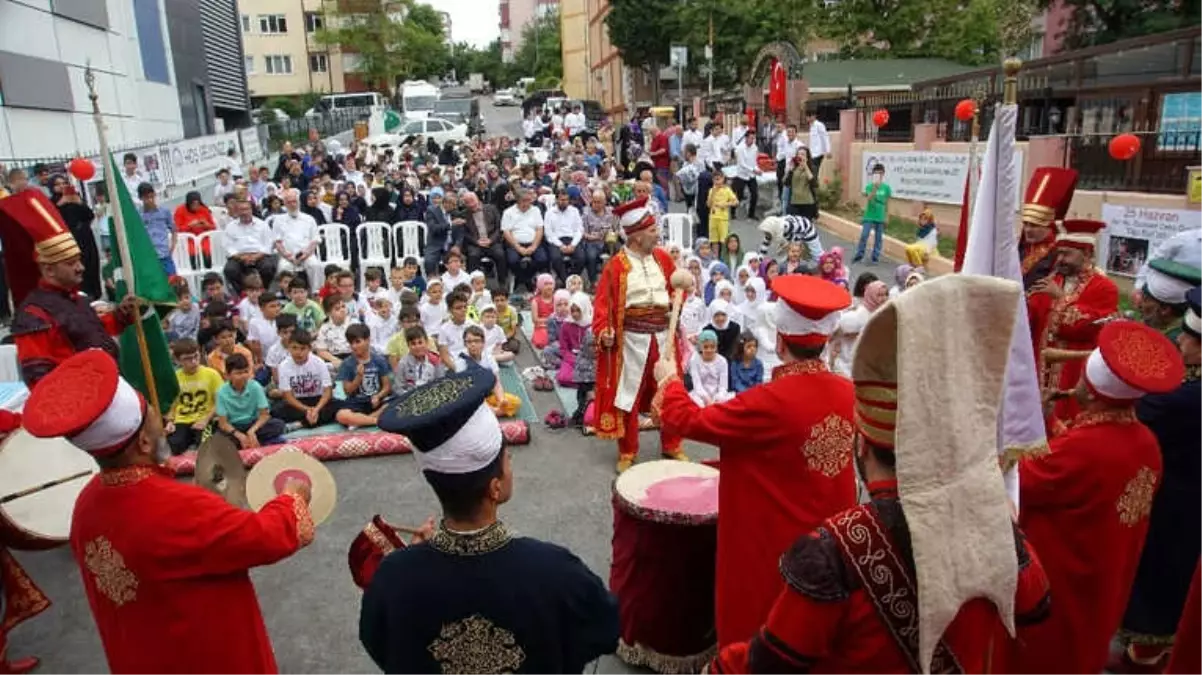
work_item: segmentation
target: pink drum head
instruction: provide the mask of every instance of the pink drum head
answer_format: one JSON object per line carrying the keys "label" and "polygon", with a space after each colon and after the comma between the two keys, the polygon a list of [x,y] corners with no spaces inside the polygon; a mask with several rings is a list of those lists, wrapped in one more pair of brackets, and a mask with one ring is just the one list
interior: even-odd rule
{"label": "pink drum head", "polygon": [[716,520],[718,509],[718,490],[719,472],[714,468],[700,464],[670,460],[663,460],[639,464],[623,473],[615,482],[614,489],[620,504],[634,515],[651,520],[687,524],[702,524]]}

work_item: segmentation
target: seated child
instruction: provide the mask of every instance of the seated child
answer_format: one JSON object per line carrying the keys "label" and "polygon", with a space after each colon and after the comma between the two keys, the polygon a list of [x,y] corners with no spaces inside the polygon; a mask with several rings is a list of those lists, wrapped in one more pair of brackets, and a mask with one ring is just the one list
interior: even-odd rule
{"label": "seated child", "polygon": [[499,364],[511,362],[515,356],[512,352],[508,352],[503,348],[506,341],[504,332],[497,324],[497,311],[495,306],[491,303],[481,307],[481,325],[485,334],[485,348]]}
{"label": "seated child", "polygon": [[237,343],[237,334],[233,323],[224,319],[218,319],[213,321],[213,327],[215,346],[209,353],[207,361],[209,366],[215,370],[224,378],[226,374],[225,359],[234,354],[241,354],[253,362],[253,353],[246,347]]}
{"label": "seated child", "polygon": [[320,326],[312,348],[318,357],[330,364],[332,370],[336,371],[343,360],[349,356],[351,351],[350,344],[346,337],[346,331],[352,324],[348,315],[347,305],[340,295],[330,295],[322,300],[323,309],[328,316],[328,321]]}
{"label": "seated child", "polygon": [[584,341],[584,334],[591,331],[592,309],[591,302],[586,294],[579,292],[572,296],[569,305],[569,320],[563,323],[558,330],[558,351],[561,361],[556,374],[556,380],[561,386],[570,387],[575,386],[574,370],[577,358]]}
{"label": "seated child", "polygon": [[173,342],[171,346],[173,355],[180,367],[175,371],[180,392],[164,420],[164,432],[173,455],[179,455],[190,447],[199,443],[214,414],[218,391],[222,385],[222,376],[216,370],[201,364],[201,347],[194,339],[186,338]]}
{"label": "seated child", "polygon": [[499,365],[485,349],[485,338],[483,329],[477,325],[469,325],[464,329],[463,342],[465,349],[456,356],[453,362],[455,372],[463,372],[471,368],[482,368],[491,371],[496,377],[493,392],[485,401],[497,417],[511,417],[517,413],[521,405],[521,400],[519,396],[505,392],[501,384]]}
{"label": "seated child", "polygon": [[289,348],[292,334],[296,329],[296,316],[282,313],[276,316],[275,325],[277,339],[276,343],[269,348],[263,358],[263,363],[269,373],[269,384],[267,384],[269,397],[277,398],[281,395],[278,389],[278,367],[290,356]]}
{"label": "seated child", "polygon": [[470,284],[470,277],[462,268],[463,263],[462,258],[458,252],[452,251],[446,255],[445,262],[446,270],[441,276],[444,287],[448,289],[454,289],[460,284]]}
{"label": "seated child", "polygon": [[553,313],[545,320],[545,329],[548,342],[543,350],[542,357],[543,367],[549,369],[557,369],[562,362],[563,356],[559,350],[559,333],[562,326],[571,321],[570,304],[571,294],[565,289],[559,289],[553,293]]}
{"label": "seated child", "polygon": [[517,334],[521,324],[521,316],[509,302],[510,297],[508,290],[495,286],[490,290],[497,313],[497,324],[503,331],[506,339],[503,345],[503,350],[515,355],[520,353],[521,341]]}
{"label": "seated child", "polygon": [[916,242],[906,245],[905,252],[908,263],[914,267],[924,267],[927,263],[932,252],[937,251],[938,233],[933,213],[930,208],[926,208],[919,214],[916,232]]}
{"label": "seated child", "polygon": [[365,302],[369,304],[373,303],[376,299],[389,299],[390,295],[389,290],[383,286],[383,273],[379,267],[372,267],[365,271],[364,276],[366,285],[361,294]]}
{"label": "seated child", "polygon": [[818,268],[821,278],[846,288],[849,284],[849,269],[844,265],[842,247],[835,246],[821,255],[819,259]]}
{"label": "seated child", "polygon": [[479,325],[467,318],[468,296],[457,292],[452,294],[448,300],[449,318],[440,325],[435,336],[437,342],[440,359],[444,363],[451,363],[453,358],[464,350],[464,329],[469,326]]}
{"label": "seated child", "polygon": [[186,283],[175,286],[175,292],[177,299],[176,308],[166,316],[164,328],[167,338],[172,341],[184,339],[196,340],[200,326],[201,314],[199,307],[192,301],[191,292]]}
{"label": "seated child", "polygon": [[283,297],[287,297],[290,283],[295,277],[295,273],[289,270],[280,270],[276,276],[267,292],[272,295]]}
{"label": "seated child", "polygon": [[419,261],[413,255],[404,259],[400,268],[393,268],[390,274],[391,285],[390,292],[396,299],[404,289],[411,289],[420,297],[427,291],[427,282],[421,274]]}
{"label": "seated child", "polygon": [[355,278],[352,272],[340,269],[335,278],[338,293],[327,297],[335,295],[341,298],[346,305],[347,315],[351,323],[362,322],[367,309],[360,299],[355,290]]}
{"label": "seated child", "polygon": [[289,355],[277,369],[279,385],[283,398],[272,407],[272,415],[288,423],[299,422],[302,426],[310,428],[330,423],[336,415],[336,405],[332,399],[332,381],[328,365],[311,352],[313,340],[312,334],[298,328],[292,334],[288,349]]}
{"label": "seated child", "polygon": [[259,304],[259,299],[264,293],[263,283],[258,273],[250,273],[245,276],[243,282],[243,295],[236,306],[237,325],[244,333],[248,331],[250,321],[261,316]]}
{"label": "seated child", "polygon": [[[339,265],[331,263],[326,265],[323,270],[325,278],[323,284],[318,291],[317,296],[322,300],[332,294],[338,294],[337,281],[337,274],[343,270]],[[292,289],[290,284],[289,289]]]}
{"label": "seated child", "polygon": [[484,272],[477,270],[469,274],[471,291],[469,297],[469,305],[476,311],[477,317],[485,305],[489,305],[493,304],[492,296],[490,291],[487,287],[487,282]]}
{"label": "seated child", "polygon": [[211,302],[218,301],[222,302],[226,308],[225,318],[236,319],[236,300],[225,291],[223,277],[218,272],[208,272],[202,279],[202,297],[200,303],[200,307],[202,314]]}
{"label": "seated child", "polygon": [[259,298],[259,304],[260,316],[251,319],[249,323],[245,345],[252,353],[254,357],[252,364],[255,368],[255,378],[260,384],[265,385],[270,381],[270,369],[265,366],[266,357],[271,348],[279,342],[276,320],[280,315],[282,304],[280,298],[263,293]]}
{"label": "seated child", "polygon": [[730,370],[729,383],[731,391],[737,394],[762,383],[764,378],[764,368],[762,362],[757,358],[758,342],[753,332],[745,330],[741,335],[737,351],[739,358],[730,362]]}
{"label": "seated child", "polygon": [[575,295],[576,293],[583,292],[584,288],[584,282],[582,277],[577,274],[572,274],[567,277],[565,281],[565,288],[571,295]]}
{"label": "seated child", "polygon": [[364,323],[370,330],[372,350],[381,355],[386,355],[389,341],[397,331],[397,321],[394,315],[391,301],[386,297],[377,297],[370,300],[368,310]]}
{"label": "seated child", "polygon": [[702,331],[698,339],[700,352],[691,361],[689,369],[693,387],[689,395],[698,406],[703,407],[727,401],[734,397],[728,386],[729,369],[726,359],[718,353],[718,337],[710,328]]}
{"label": "seated child", "polygon": [[534,329],[531,339],[532,346],[537,349],[542,349],[552,342],[547,333],[547,320],[555,311],[554,297],[555,291],[554,277],[546,273],[538,275],[536,282],[536,294],[533,299],[532,306]]}
{"label": "seated child", "polygon": [[408,344],[408,352],[399,359],[394,368],[394,389],[399,393],[403,393],[442,377],[445,373],[445,367],[436,354],[430,351],[426,332],[421,325],[411,325],[405,329],[403,334]]}
{"label": "seated child", "polygon": [[430,280],[425,293],[419,305],[419,310],[423,327],[428,335],[435,335],[447,315],[447,306],[443,296],[443,285],[440,279],[435,278]]}
{"label": "seated child", "polygon": [[218,392],[216,405],[217,425],[220,430],[234,438],[243,450],[283,442],[284,422],[271,416],[268,399],[261,384],[252,378],[251,362],[239,353],[228,358],[227,365],[229,379]]}
{"label": "seated child", "polygon": [[295,278],[290,282],[288,293],[290,300],[281,310],[284,314],[290,314],[297,317],[297,327],[311,334],[316,332],[325,320],[325,314],[321,305],[309,298],[309,288],[302,278]]}
{"label": "seated child", "polygon": [[342,362],[338,375],[346,397],[335,417],[336,421],[348,427],[374,426],[386,402],[391,394],[391,369],[386,359],[372,349],[370,328],[363,324],[353,324],[345,331],[353,354]]}
{"label": "seated child", "polygon": [[406,307],[401,310],[398,319],[398,328],[389,340],[385,350],[391,366],[395,372],[398,363],[409,351],[407,339],[405,333],[408,328],[420,325],[420,315],[415,307]]}

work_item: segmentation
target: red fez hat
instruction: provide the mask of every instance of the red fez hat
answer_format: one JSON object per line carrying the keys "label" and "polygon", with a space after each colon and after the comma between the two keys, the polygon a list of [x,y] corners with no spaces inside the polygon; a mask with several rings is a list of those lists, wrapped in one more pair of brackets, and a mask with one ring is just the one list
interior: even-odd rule
{"label": "red fez hat", "polygon": [[1097,233],[1106,226],[1104,221],[1075,219],[1076,220],[1065,220],[1061,226],[1061,232],[1057,235],[1055,245],[1059,247],[1069,247],[1079,249],[1092,254],[1097,244]]}
{"label": "red fez hat", "polygon": [[876,447],[891,450],[895,447],[895,438],[898,394],[896,382],[872,381],[856,381],[855,386],[855,418],[856,426],[864,437]]}
{"label": "red fez hat", "polygon": [[1077,170],[1057,167],[1039,167],[1034,170],[1026,191],[1022,213],[1023,222],[1046,227],[1051,226],[1054,221],[1063,220],[1071,202],[1078,179]]}
{"label": "red fez hat", "polygon": [[72,259],[81,255],[78,245],[57,209],[39,189],[28,189],[0,200],[0,237],[3,241],[3,252],[14,303],[19,304],[36,285],[40,275],[37,263],[51,264]]}
{"label": "red fez hat", "polygon": [[783,275],[775,278],[772,283],[772,290],[779,298],[774,311],[778,335],[788,343],[800,347],[820,347],[825,344],[837,325],[840,311],[851,305],[851,296],[843,287],[817,277],[806,275]]}
{"label": "red fez hat", "polygon": [[362,589],[366,589],[384,557],[395,550],[406,546],[399,532],[379,515],[375,515],[352,542],[348,552],[348,562],[354,583]]}
{"label": "red fez hat", "polygon": [[146,408],[145,402],[141,395],[119,375],[117,363],[109,354],[99,349],[88,349],[72,356],[61,363],[35,386],[24,407],[24,427],[34,437],[66,437],[71,443],[98,457],[113,455],[123,448],[142,426]]}
{"label": "red fez hat", "polygon": [[1140,322],[1125,320],[1108,322],[1098,334],[1098,346],[1087,360],[1085,374],[1086,384],[1095,395],[1113,401],[1127,401],[1139,398],[1148,393],[1166,393],[1180,386],[1185,374],[1185,366],[1178,348],[1160,332]]}
{"label": "red fez hat", "polygon": [[647,207],[648,197],[643,196],[624,203],[614,208],[614,213],[619,219],[620,224],[627,235],[652,227],[657,223],[654,213]]}

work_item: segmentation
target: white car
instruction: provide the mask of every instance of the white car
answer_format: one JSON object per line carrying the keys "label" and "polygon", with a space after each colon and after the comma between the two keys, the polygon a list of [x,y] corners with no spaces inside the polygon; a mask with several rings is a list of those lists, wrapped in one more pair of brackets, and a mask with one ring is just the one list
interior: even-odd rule
{"label": "white car", "polygon": [[515,106],[519,105],[519,101],[514,93],[512,89],[503,89],[494,93],[493,98],[493,105],[498,107],[503,106]]}
{"label": "white car", "polygon": [[427,118],[425,119],[416,119],[405,122],[396,133],[402,137],[412,135],[422,135],[433,140],[440,145],[449,140],[453,140],[457,142],[469,140],[467,126],[463,124],[454,124],[446,120],[435,118]]}

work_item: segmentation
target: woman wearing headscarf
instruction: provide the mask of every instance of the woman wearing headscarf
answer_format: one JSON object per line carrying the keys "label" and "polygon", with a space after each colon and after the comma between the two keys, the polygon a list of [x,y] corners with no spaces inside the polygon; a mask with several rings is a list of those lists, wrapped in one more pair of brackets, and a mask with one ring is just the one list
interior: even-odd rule
{"label": "woman wearing headscarf", "polygon": [[718,262],[711,262],[708,267],[706,273],[710,280],[706,283],[703,297],[708,306],[717,296],[716,293],[718,282],[729,278],[730,274],[730,270],[724,263]]}
{"label": "woman wearing headscarf", "polygon": [[[394,223],[408,221],[424,222],[427,208],[427,203],[411,188],[407,186],[401,189],[400,196],[390,221]],[[388,204],[388,195],[384,201]],[[375,196],[376,191],[372,190]]]}
{"label": "woman wearing headscarf", "polygon": [[896,284],[889,289],[889,296],[891,299],[897,297],[905,288],[906,279],[913,270],[913,266],[907,263],[902,263],[896,267],[894,275]]}
{"label": "woman wearing headscarf", "polygon": [[828,356],[831,370],[846,377],[851,377],[851,366],[854,356],[855,343],[872,313],[888,300],[888,286],[880,280],[874,280],[865,286],[864,295],[858,306],[844,312],[840,317],[836,329],[829,342],[830,347]]}
{"label": "woman wearing headscarf", "polygon": [[507,182],[499,183],[494,189],[492,193],[491,202],[503,216],[505,210],[514,204],[516,199],[513,189]]}
{"label": "woman wearing headscarf", "polygon": [[81,250],[81,261],[84,267],[84,277],[80,289],[93,300],[102,298],[101,272],[99,251],[93,227],[96,216],[93,210],[84,204],[76,190],[64,176],[56,176],[52,181],[52,200]]}
{"label": "woman wearing headscarf", "polygon": [[726,359],[734,358],[736,349],[742,330],[741,326],[731,318],[732,307],[726,301],[716,297],[709,305],[709,322],[704,330],[713,330],[718,335],[718,352]]}
{"label": "woman wearing headscarf", "polygon": [[[339,195],[337,203],[331,214],[333,222],[345,225],[348,231],[348,235],[342,242],[343,250],[348,252],[351,259],[353,268],[357,268],[358,254],[357,246],[351,244],[356,241],[357,228],[363,220],[361,213],[351,201],[350,195],[345,192]],[[325,245],[324,240],[321,245],[324,249]]]}
{"label": "woman wearing headscarf", "polygon": [[306,214],[312,217],[319,226],[325,224],[330,221],[326,218],[325,212],[321,207],[317,194],[313,191],[307,191],[301,194],[301,211]]}
{"label": "woman wearing headscarf", "polygon": [[[177,233],[187,233],[198,237],[204,233],[218,229],[210,209],[204,204],[200,191],[189,191],[185,197],[184,203],[178,206],[173,213],[173,219]],[[207,238],[201,243],[201,249],[207,265],[211,258],[211,239]],[[196,246],[194,242],[189,241],[189,256],[194,257],[196,253]]]}

